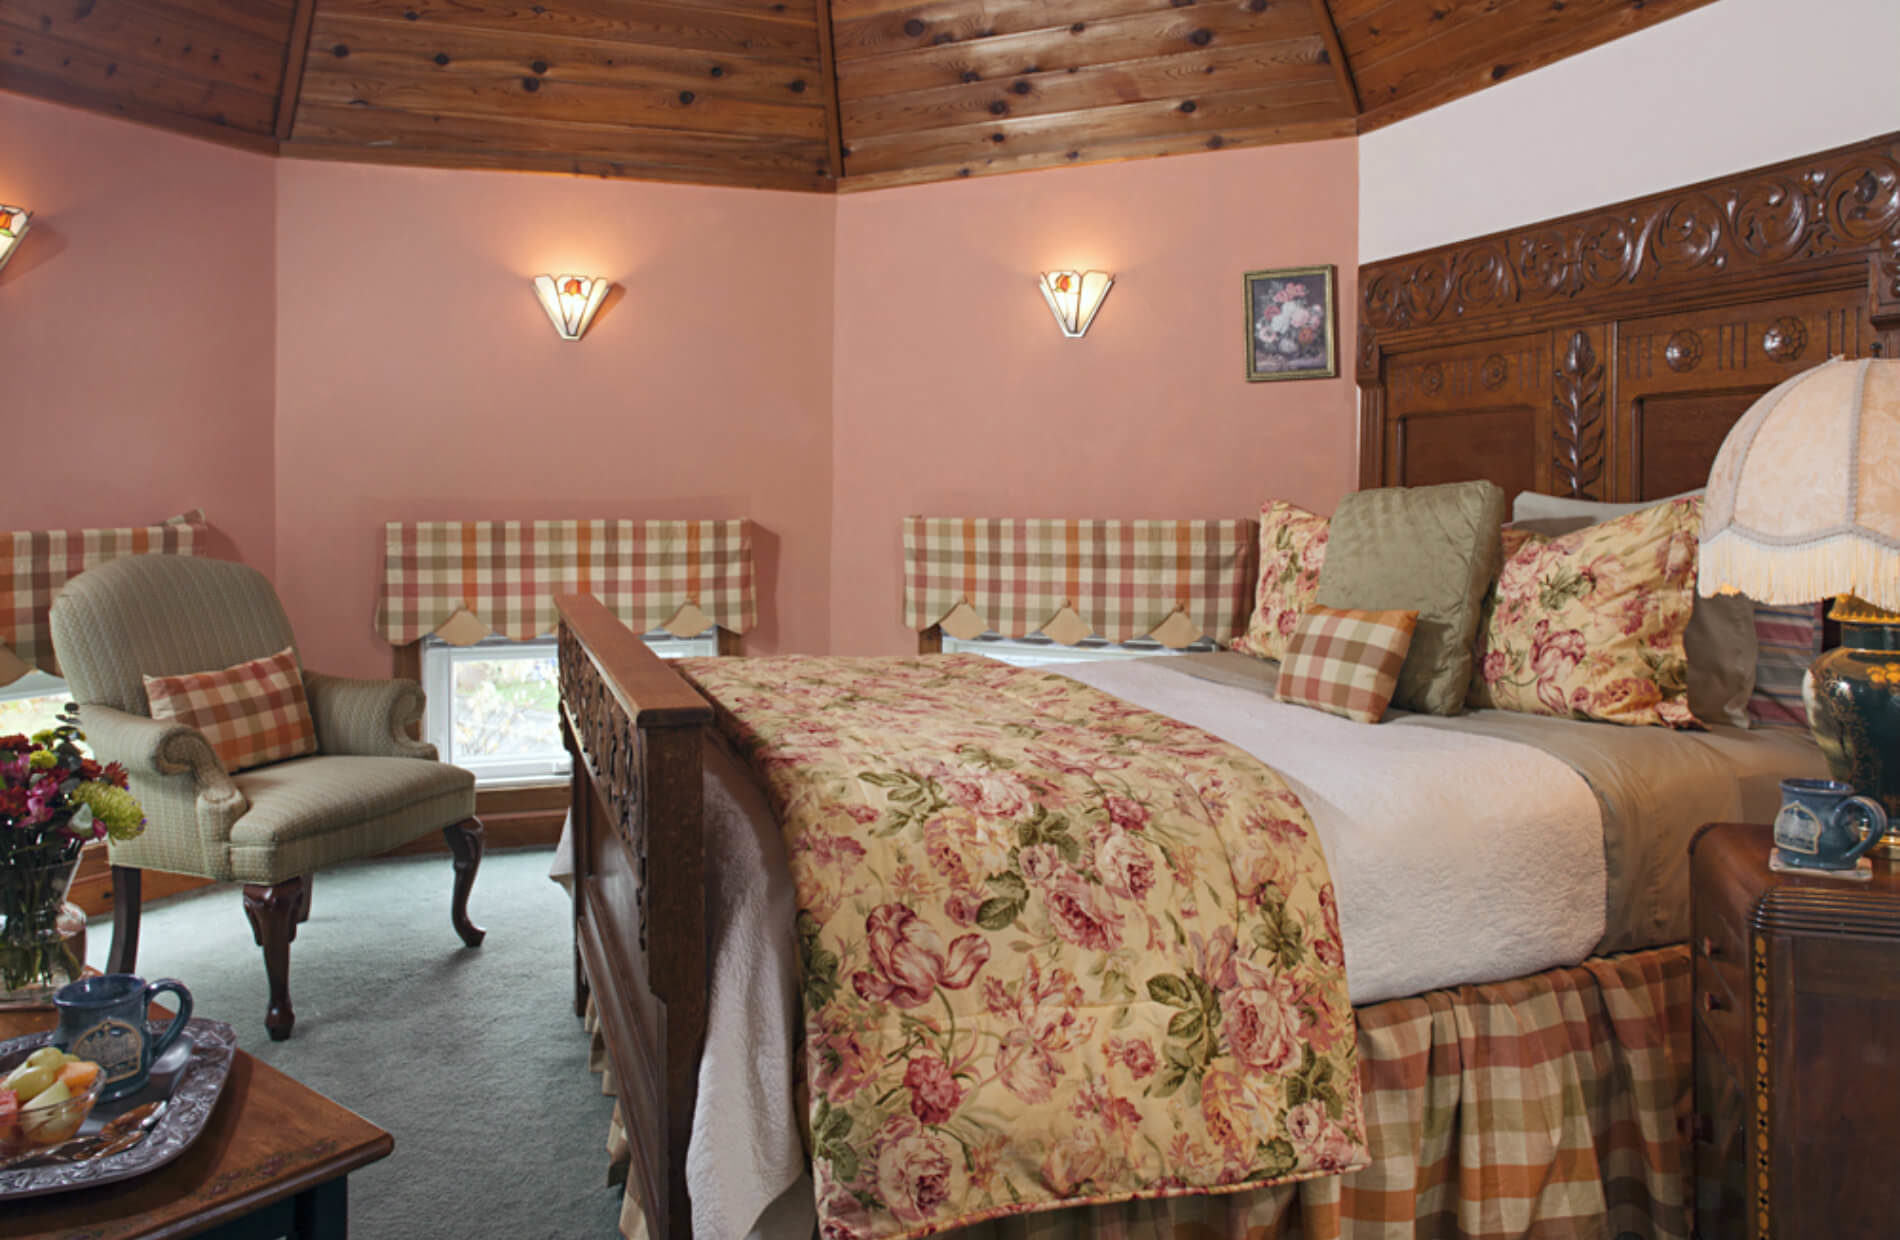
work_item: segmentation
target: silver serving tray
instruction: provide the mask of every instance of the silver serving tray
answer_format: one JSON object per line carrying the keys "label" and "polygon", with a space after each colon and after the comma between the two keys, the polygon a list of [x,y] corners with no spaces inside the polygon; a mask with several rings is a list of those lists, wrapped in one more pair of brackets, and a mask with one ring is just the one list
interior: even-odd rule
{"label": "silver serving tray", "polygon": [[[0,1201],[33,1197],[119,1181],[154,1170],[178,1157],[200,1134],[223,1090],[237,1046],[233,1027],[221,1022],[192,1018],[181,1035],[153,1065],[149,1080],[137,1092],[98,1104],[73,1139],[33,1157],[32,1164],[0,1172]],[[126,1148],[82,1161],[61,1161],[61,1150],[83,1151],[114,1120],[150,1103],[162,1106],[140,1140]],[[50,1031],[0,1042],[0,1073],[51,1039]]]}

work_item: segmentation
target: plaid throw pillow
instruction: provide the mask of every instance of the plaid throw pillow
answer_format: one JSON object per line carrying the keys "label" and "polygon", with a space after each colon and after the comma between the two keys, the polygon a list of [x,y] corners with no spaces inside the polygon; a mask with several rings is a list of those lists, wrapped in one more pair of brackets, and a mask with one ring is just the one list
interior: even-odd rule
{"label": "plaid throw pillow", "polygon": [[204,733],[228,773],[317,751],[314,727],[294,651],[288,648],[274,655],[246,662],[221,671],[143,678],[152,718],[174,720]]}
{"label": "plaid throw pillow", "polygon": [[1809,665],[1822,653],[1824,633],[1823,619],[1825,604],[1811,604],[1781,607],[1756,604],[1754,614],[1759,653],[1754,691],[1747,705],[1748,716],[1757,725],[1807,730],[1809,726],[1803,694],[1803,681]]}
{"label": "plaid throw pillow", "polygon": [[1414,610],[1342,610],[1313,605],[1299,618],[1287,643],[1275,694],[1282,701],[1312,707],[1360,722],[1377,723],[1384,717],[1411,642],[1419,614]]}

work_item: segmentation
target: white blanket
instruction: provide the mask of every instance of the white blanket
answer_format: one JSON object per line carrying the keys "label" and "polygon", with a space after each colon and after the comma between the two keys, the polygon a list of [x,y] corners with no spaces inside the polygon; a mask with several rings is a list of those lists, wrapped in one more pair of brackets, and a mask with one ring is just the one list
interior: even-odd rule
{"label": "white blanket", "polygon": [[[1191,723],[1252,753],[1280,772],[1300,795],[1323,841],[1338,899],[1351,999],[1360,1004],[1457,984],[1509,978],[1584,959],[1604,932],[1605,867],[1598,800],[1568,765],[1530,745],[1430,728],[1371,727],[1266,699],[1259,692],[1193,679],[1152,663],[1104,662],[1066,666],[1063,673],[1134,703]],[[718,745],[708,746],[707,798],[714,946],[708,1034],[687,1169],[697,1238],[809,1237],[814,1222],[793,1088],[796,1000],[793,890],[782,839],[761,793],[747,772]]]}

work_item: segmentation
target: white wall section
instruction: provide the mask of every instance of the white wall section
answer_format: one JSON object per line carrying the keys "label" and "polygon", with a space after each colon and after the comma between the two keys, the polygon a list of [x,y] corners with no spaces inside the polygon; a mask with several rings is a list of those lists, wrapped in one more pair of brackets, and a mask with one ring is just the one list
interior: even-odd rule
{"label": "white wall section", "polygon": [[1372,261],[1565,214],[1900,130],[1900,0],[1722,0],[1364,136],[1358,141],[1360,261]]}

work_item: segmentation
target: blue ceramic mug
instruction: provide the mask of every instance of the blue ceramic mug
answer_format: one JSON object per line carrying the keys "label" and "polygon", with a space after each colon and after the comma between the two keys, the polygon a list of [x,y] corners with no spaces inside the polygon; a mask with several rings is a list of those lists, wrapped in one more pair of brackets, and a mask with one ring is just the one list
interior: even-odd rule
{"label": "blue ceramic mug", "polygon": [[1853,785],[1833,779],[1785,779],[1780,782],[1782,805],[1774,824],[1774,837],[1782,864],[1799,868],[1840,871],[1855,869],[1861,856],[1885,835],[1890,825],[1883,806],[1869,797],[1854,795]]}
{"label": "blue ceramic mug", "polygon": [[[80,1058],[98,1063],[107,1081],[99,1098],[106,1101],[134,1092],[146,1083],[152,1064],[181,1034],[193,1010],[191,992],[177,980],[165,979],[149,984],[133,974],[110,974],[77,980],[60,988],[53,996],[59,1023],[52,1044]],[[155,1036],[147,1023],[148,1009],[154,997],[167,991],[177,995],[178,1013],[163,1032]]]}

